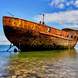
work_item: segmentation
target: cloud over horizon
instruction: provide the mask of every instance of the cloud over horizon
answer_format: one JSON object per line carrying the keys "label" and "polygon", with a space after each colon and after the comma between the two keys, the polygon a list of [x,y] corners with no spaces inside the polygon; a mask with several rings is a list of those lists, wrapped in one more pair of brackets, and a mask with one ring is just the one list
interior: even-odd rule
{"label": "cloud over horizon", "polygon": [[[74,10],[70,11],[66,11],[62,12],[48,13],[45,13],[45,22],[48,23],[53,23],[62,24],[66,26],[67,25],[70,27],[78,27],[78,10]],[[39,16],[35,16],[38,17],[34,19],[38,21],[41,20],[42,20],[42,16],[41,15]]]}
{"label": "cloud over horizon", "polygon": [[[64,9],[65,7],[74,8],[72,7],[78,8],[78,0],[51,0],[50,4],[49,2],[50,6],[61,9]],[[72,5],[72,6],[71,7],[71,5]]]}
{"label": "cloud over horizon", "polygon": [[10,43],[5,36],[0,36],[0,45],[9,45]]}

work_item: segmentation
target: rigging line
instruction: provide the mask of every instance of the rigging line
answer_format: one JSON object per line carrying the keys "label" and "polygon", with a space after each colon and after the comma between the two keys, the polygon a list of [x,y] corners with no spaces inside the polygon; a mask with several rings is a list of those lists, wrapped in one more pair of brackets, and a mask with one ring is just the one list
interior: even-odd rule
{"label": "rigging line", "polygon": [[8,14],[12,16],[13,18],[14,16],[14,15],[8,11]]}

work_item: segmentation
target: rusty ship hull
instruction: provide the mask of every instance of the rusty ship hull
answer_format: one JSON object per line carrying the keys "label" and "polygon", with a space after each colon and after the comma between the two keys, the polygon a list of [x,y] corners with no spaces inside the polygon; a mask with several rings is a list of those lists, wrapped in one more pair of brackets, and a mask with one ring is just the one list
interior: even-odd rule
{"label": "rusty ship hull", "polygon": [[[54,49],[61,49],[70,48],[74,48],[74,46],[75,46],[77,42],[76,35],[72,35],[72,33],[70,33],[60,30],[57,29],[49,26],[43,25],[45,24],[40,24],[36,23],[26,20],[12,17],[4,16],[3,18],[3,22],[4,32],[7,38],[13,45],[17,46],[20,50],[24,52],[24,51],[31,50],[39,50]],[[70,35],[70,39],[69,37]]]}

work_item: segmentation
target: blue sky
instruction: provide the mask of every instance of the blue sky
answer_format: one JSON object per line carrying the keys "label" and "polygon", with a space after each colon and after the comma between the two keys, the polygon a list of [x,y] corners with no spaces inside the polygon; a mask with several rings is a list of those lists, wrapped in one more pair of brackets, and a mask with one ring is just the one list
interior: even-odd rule
{"label": "blue sky", "polygon": [[4,35],[3,30],[2,17],[5,16],[11,16],[7,13],[9,12],[13,14],[14,16],[14,17],[30,20],[36,22],[40,22],[38,21],[42,20],[42,16],[39,14],[43,14],[44,12],[45,16],[45,23],[50,26],[60,29],[65,28],[73,28],[78,29],[78,0],[0,0],[0,43],[2,44],[6,44],[2,42],[5,41],[7,45],[8,42],[5,36]]}

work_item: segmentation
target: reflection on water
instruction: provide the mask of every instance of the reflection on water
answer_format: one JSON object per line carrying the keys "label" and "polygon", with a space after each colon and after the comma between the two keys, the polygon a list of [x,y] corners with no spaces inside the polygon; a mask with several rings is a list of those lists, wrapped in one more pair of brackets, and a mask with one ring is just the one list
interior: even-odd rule
{"label": "reflection on water", "polygon": [[17,53],[10,52],[12,53],[5,52],[1,53],[3,52],[0,52],[0,77],[13,78],[11,77],[18,78],[78,78],[78,74],[77,76],[78,70],[78,54],[77,50],[73,49],[69,49],[71,50],[60,50],[44,51],[37,51]]}

